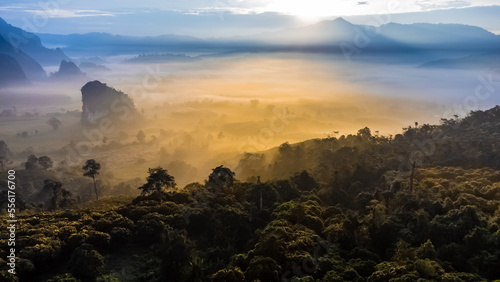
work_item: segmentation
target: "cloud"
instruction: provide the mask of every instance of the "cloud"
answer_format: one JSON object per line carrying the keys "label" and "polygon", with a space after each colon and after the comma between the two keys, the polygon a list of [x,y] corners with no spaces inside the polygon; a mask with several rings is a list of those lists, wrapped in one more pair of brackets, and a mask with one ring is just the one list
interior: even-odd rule
{"label": "cloud", "polygon": [[416,5],[421,7],[423,11],[424,10],[446,9],[451,8],[458,8],[470,6],[472,3],[468,1],[460,0],[435,1],[431,0],[418,0],[414,2]]}
{"label": "cloud", "polygon": [[19,5],[8,5],[10,6],[6,6],[0,7],[0,11],[7,11],[11,10],[22,9],[26,7]]}
{"label": "cloud", "polygon": [[[399,6],[389,12],[386,0],[311,0],[307,2],[283,0],[191,0],[175,1],[153,0],[144,1],[128,0],[47,1],[17,0],[1,0],[0,9],[0,16],[11,24],[22,27],[40,17],[51,19],[44,25],[39,27],[39,32],[68,34],[73,33],[102,32],[131,35],[157,35],[169,33],[182,34],[203,37],[214,37],[241,35],[273,31],[289,28],[294,28],[325,19],[331,19],[341,16],[384,14],[391,13],[393,22],[397,17],[401,23],[424,22],[431,16],[423,15],[417,17],[400,13],[427,12],[434,10],[448,10],[453,7],[464,7],[498,5],[498,0],[416,0],[400,1]],[[451,11],[446,18],[434,17],[432,22],[445,22],[477,25],[496,32],[500,30],[497,18],[492,10],[483,10],[479,13],[463,15],[459,9]],[[355,23],[362,24],[373,21],[373,17],[369,16],[363,20]],[[44,5],[55,2],[60,3],[44,9]]]}
{"label": "cloud", "polygon": [[98,10],[81,10],[73,9],[75,10],[57,9],[48,9],[46,10],[24,10],[26,12],[46,17],[51,18],[75,18],[86,17],[107,16],[115,16],[116,13]]}

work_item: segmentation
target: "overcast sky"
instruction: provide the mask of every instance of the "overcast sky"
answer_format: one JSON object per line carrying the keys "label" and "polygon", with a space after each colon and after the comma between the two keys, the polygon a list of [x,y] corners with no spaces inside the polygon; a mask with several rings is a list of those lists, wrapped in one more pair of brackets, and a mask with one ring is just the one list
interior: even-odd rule
{"label": "overcast sky", "polygon": [[[67,34],[71,33],[106,32],[117,34],[139,35],[182,34],[204,37],[242,35],[300,26],[322,20],[345,16],[359,22],[368,21],[368,18],[348,16],[379,14],[392,14],[394,21],[409,23],[417,21],[466,23],[478,25],[496,33],[500,32],[499,6],[494,9],[470,9],[476,6],[500,5],[500,0],[477,0],[472,1],[458,0],[316,0],[299,1],[289,0],[151,0],[142,1],[122,0],[42,0],[38,1],[18,0],[2,0],[0,7],[0,16],[12,24],[34,32]],[[457,11],[456,15],[448,11],[446,15],[434,12],[432,17],[426,16],[421,18],[418,16],[429,15],[428,11],[443,10]]]}

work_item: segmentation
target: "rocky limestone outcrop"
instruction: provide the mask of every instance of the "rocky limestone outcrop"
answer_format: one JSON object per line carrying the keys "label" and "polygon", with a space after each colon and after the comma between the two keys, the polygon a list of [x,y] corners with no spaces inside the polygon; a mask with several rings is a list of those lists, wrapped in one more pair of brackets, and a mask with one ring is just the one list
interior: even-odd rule
{"label": "rocky limestone outcrop", "polygon": [[60,64],[59,70],[56,72],[51,74],[51,79],[57,81],[80,81],[80,82],[89,80],[86,74],[80,70],[76,64],[70,61],[68,61],[62,60]]}
{"label": "rocky limestone outcrop", "polygon": [[106,118],[113,122],[126,122],[130,121],[138,116],[138,114],[132,99],[126,94],[96,80],[87,83],[81,88],[82,96],[82,117],[81,122],[84,124],[97,124],[101,119]]}

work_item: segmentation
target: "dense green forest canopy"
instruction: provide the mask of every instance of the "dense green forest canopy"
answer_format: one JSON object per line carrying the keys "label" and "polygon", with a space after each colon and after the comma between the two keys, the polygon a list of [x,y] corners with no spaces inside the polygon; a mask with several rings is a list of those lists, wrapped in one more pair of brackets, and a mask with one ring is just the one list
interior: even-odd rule
{"label": "dense green forest canopy", "polygon": [[[136,187],[144,192],[136,198],[118,197],[77,204],[62,189],[72,183],[45,182],[55,199],[50,211],[45,207],[35,207],[25,204],[19,216],[16,247],[18,257],[15,277],[6,272],[7,237],[1,233],[1,281],[418,281],[482,281],[500,279],[500,139],[500,106],[486,111],[476,111],[464,118],[443,119],[440,125],[415,125],[394,136],[379,136],[366,127],[354,135],[311,140],[296,144],[282,143],[273,159],[266,159],[265,154],[248,153],[240,160],[238,174],[223,166],[215,168],[204,183],[195,183],[176,188],[174,175],[159,167],[150,170],[150,177]],[[39,175],[51,178],[50,166],[44,168],[33,159],[31,170],[40,170]],[[7,227],[2,219],[2,231]]]}

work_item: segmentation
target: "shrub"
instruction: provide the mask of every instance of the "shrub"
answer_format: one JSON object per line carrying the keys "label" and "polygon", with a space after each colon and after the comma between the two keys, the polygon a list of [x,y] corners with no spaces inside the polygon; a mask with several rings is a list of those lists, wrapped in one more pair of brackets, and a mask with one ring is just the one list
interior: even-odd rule
{"label": "shrub", "polygon": [[267,257],[261,257],[259,256],[252,259],[245,273],[245,277],[250,281],[255,281],[253,280],[259,279],[263,281],[275,281],[279,276],[280,271],[281,273],[281,268],[276,261],[271,258]]}
{"label": "shrub", "polygon": [[77,276],[85,278],[94,279],[99,276],[103,272],[105,263],[104,258],[100,253],[95,250],[88,244],[84,244],[73,251],[70,261],[70,265],[72,273]]}
{"label": "shrub", "polygon": [[87,243],[102,249],[108,249],[110,245],[111,237],[110,235],[106,233],[93,230],[89,232],[89,235],[85,242]]}
{"label": "shrub", "polygon": [[215,282],[241,282],[246,281],[244,273],[242,272],[240,268],[236,267],[228,267],[230,268],[225,268],[220,270],[213,275],[212,276],[212,281]]}
{"label": "shrub", "polygon": [[61,274],[57,275],[52,278],[46,281],[49,282],[76,282],[80,281],[78,280],[70,273],[64,273],[66,274]]}

